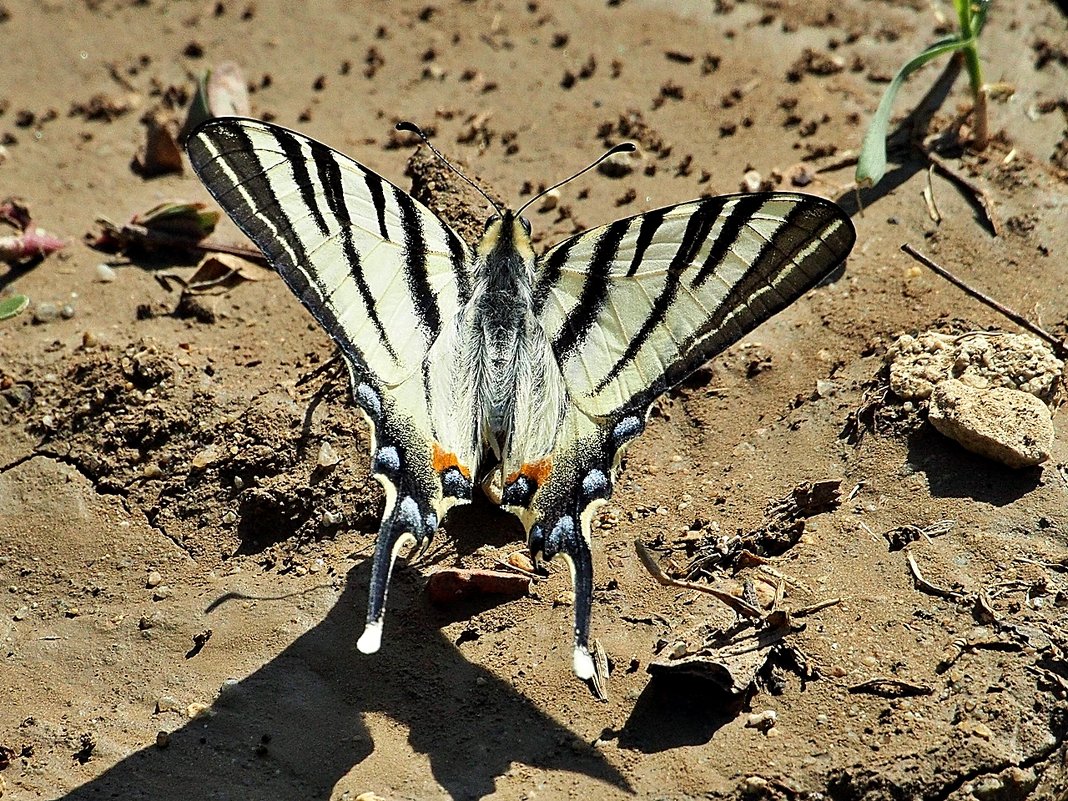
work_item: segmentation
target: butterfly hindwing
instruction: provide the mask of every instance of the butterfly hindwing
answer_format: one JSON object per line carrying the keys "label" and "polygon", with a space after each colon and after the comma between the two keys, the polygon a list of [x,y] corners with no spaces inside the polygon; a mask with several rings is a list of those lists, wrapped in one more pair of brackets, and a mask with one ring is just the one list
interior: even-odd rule
{"label": "butterfly hindwing", "polygon": [[398,551],[407,544],[426,545],[450,505],[470,499],[469,467],[442,459],[457,448],[437,442],[428,405],[428,352],[471,293],[471,249],[451,229],[409,195],[349,157],[300,134],[265,122],[240,118],[214,118],[191,134],[187,147],[194,170],[233,220],[262,250],[292,290],[338,345],[349,368],[354,399],[368,418],[372,435],[372,470],[385,489],[386,504],[373,562],[367,629],[358,646],[365,651],[377,651],[390,572]]}

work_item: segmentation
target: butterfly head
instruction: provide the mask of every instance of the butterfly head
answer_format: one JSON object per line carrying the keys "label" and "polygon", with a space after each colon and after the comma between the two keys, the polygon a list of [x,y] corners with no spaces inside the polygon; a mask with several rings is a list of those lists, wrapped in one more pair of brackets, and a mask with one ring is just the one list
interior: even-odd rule
{"label": "butterfly head", "polygon": [[494,256],[498,257],[512,253],[518,253],[524,260],[533,259],[534,255],[531,237],[531,224],[527,218],[506,209],[500,214],[495,214],[487,220],[484,232],[476,249],[477,255],[486,261],[492,261]]}

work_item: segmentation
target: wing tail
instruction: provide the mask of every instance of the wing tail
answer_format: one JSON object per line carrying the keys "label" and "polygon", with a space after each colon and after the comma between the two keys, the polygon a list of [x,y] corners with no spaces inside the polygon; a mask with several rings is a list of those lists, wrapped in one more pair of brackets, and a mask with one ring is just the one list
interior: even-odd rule
{"label": "wing tail", "polygon": [[[590,418],[578,409],[573,409],[565,420],[561,430],[561,440],[570,444],[555,456],[547,473],[539,476],[521,476],[511,485],[505,487],[505,504],[509,506],[509,497],[515,502],[512,509],[525,521],[531,521],[528,527],[528,545],[532,555],[550,560],[560,554],[569,565],[574,593],[573,666],[577,676],[585,680],[593,677],[594,665],[589,652],[590,625],[593,599],[593,561],[591,549],[592,522],[596,511],[610,496],[616,459],[623,446],[640,430],[641,424],[635,419],[636,426],[606,426]],[[531,492],[525,500],[518,487]]]}
{"label": "wing tail", "polygon": [[410,546],[417,551],[426,548],[436,529],[436,515],[422,514],[418,503],[409,495],[386,514],[380,526],[372,563],[367,616],[365,629],[357,643],[357,650],[368,655],[377,652],[381,643],[387,595],[392,571],[397,558],[403,549]]}

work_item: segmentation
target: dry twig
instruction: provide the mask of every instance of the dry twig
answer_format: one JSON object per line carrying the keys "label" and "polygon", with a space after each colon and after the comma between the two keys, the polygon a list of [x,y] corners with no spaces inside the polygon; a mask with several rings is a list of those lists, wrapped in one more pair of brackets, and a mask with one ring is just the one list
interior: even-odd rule
{"label": "dry twig", "polygon": [[966,596],[962,593],[945,589],[933,584],[925,579],[911,552],[906,554],[907,561],[914,580],[914,584],[917,589],[932,595],[956,602],[964,600]]}
{"label": "dry twig", "polygon": [[762,611],[741,599],[729,593],[716,588],[689,581],[671,578],[663,572],[652,555],[641,541],[636,539],[634,545],[640,560],[652,577],[662,585],[697,591],[711,595],[719,600],[741,615],[755,619],[764,617]]}
{"label": "dry twig", "polygon": [[1023,316],[969,285],[949,271],[916,250],[910,244],[903,244],[900,249],[972,297],[1008,318],[1013,322],[1042,339],[1052,346],[1059,357],[1063,358],[1068,357],[1068,345]]}
{"label": "dry twig", "polygon": [[936,153],[924,147],[924,153],[933,166],[938,172],[969,192],[980,205],[995,237],[1001,235],[1001,224],[993,203],[985,189],[950,166],[946,160]]}

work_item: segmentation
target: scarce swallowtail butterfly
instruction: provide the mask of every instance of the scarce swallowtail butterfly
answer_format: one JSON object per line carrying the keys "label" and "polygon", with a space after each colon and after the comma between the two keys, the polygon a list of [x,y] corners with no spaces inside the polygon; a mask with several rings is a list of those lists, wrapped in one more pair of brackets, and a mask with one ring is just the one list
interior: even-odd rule
{"label": "scarce swallowtail butterfly", "polygon": [[568,238],[539,255],[534,251],[528,219],[507,209],[491,217],[479,242],[469,244],[414,198],[359,163],[306,136],[262,121],[217,117],[194,131],[186,144],[194,170],[237,225],[259,246],[298,298],[337,344],[347,365],[354,399],[369,421],[373,472],[385,489],[385,508],[373,557],[367,623],[357,647],[366,654],[379,650],[390,572],[401,549],[425,547],[451,507],[470,502],[477,485],[521,519],[533,558],[565,557],[575,589],[573,670],[581,679],[591,678],[595,669],[588,649],[593,585],[590,524],[598,507],[608,499],[624,447],[643,431],[651,404],[664,392],[821,281],[848,256],[856,237],[851,221],[835,203],[813,196],[782,192],[707,197],[629,217]]}

